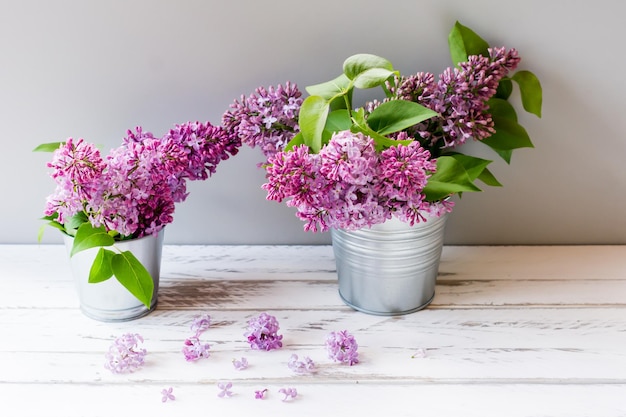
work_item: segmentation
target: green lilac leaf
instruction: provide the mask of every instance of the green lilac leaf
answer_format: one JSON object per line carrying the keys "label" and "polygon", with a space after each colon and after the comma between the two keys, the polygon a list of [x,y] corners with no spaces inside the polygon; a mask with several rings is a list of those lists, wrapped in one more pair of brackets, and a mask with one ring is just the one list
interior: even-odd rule
{"label": "green lilac leaf", "polygon": [[65,144],[65,142],[52,142],[50,143],[46,143],[38,145],[37,147],[33,149],[33,152],[53,152],[60,148],[61,146]]}
{"label": "green lilac leaf", "polygon": [[310,148],[313,153],[318,153],[322,146],[322,136],[328,115],[329,105],[328,101],[320,96],[309,96],[304,100],[300,109],[299,118],[299,124],[304,143]]}
{"label": "green lilac leaf", "polygon": [[354,77],[354,85],[356,88],[365,89],[376,87],[382,84],[393,75],[397,74],[397,72],[382,68],[372,68],[362,72]]}
{"label": "green lilac leaf", "polygon": [[458,65],[461,62],[466,62],[469,55],[488,55],[489,44],[468,27],[464,26],[457,21],[448,36],[448,42],[452,61],[454,65]]}
{"label": "green lilac leaf", "polygon": [[75,236],[77,229],[84,223],[88,221],[87,215],[83,212],[80,212],[65,220],[64,227],[64,231],[71,236]]}
{"label": "green lilac leaf", "polygon": [[489,170],[485,168],[482,172],[477,178],[477,179],[481,181],[485,184],[489,186],[501,187],[502,185]]}
{"label": "green lilac leaf", "polygon": [[351,87],[351,80],[347,78],[345,74],[341,74],[341,75],[334,79],[326,82],[306,87],[305,90],[312,96],[319,96],[329,101],[334,98],[341,95],[345,94]]}
{"label": "green lilac leaf", "polygon": [[132,294],[147,307],[150,307],[154,289],[154,282],[150,274],[134,255],[129,250],[113,255],[111,262],[113,272],[118,281]]}
{"label": "green lilac leaf", "polygon": [[539,80],[531,71],[517,71],[511,78],[516,81],[519,87],[523,106],[526,111],[535,115],[541,119],[542,103],[542,88]]}
{"label": "green lilac leaf", "polygon": [[91,283],[97,283],[102,282],[107,280],[113,276],[112,261],[113,257],[115,256],[115,252],[106,249],[101,247],[98,252],[95,258],[90,270],[88,282]]}
{"label": "green lilac leaf", "polygon": [[393,66],[391,62],[382,57],[370,54],[357,54],[345,59],[343,66],[343,71],[347,78],[354,80],[357,76],[365,71],[376,68],[383,69],[390,71],[393,71]]}
{"label": "green lilac leaf", "polygon": [[407,145],[413,141],[411,140],[405,140],[401,141],[388,138],[373,130],[368,124],[365,118],[365,114],[364,109],[361,108],[353,114],[353,124],[351,131],[355,133],[359,132],[373,139],[377,152],[387,148],[401,144]]}
{"label": "green lilac leaf", "polygon": [[346,109],[337,110],[331,111],[328,115],[325,128],[328,131],[332,132],[336,132],[350,130],[352,122],[349,111]]}
{"label": "green lilac leaf", "polygon": [[506,100],[509,98],[512,93],[513,89],[513,85],[511,79],[506,77],[501,79],[499,83],[495,94],[494,97]]}
{"label": "green lilac leaf", "polygon": [[384,102],[374,109],[367,119],[367,124],[375,131],[382,135],[394,133],[415,125],[425,120],[438,115],[439,114],[417,103],[404,100],[393,100]]}
{"label": "green lilac leaf", "polygon": [[427,184],[423,191],[427,201],[439,201],[454,193],[482,191],[473,182],[465,169],[461,163],[451,156],[442,156],[437,159],[437,170],[428,180]]}
{"label": "green lilac leaf", "polygon": [[83,223],[78,229],[75,236],[74,241],[70,255],[70,257],[81,251],[95,247],[108,246],[112,246],[115,242],[114,238],[107,233],[104,227],[95,228],[89,223]]}
{"label": "green lilac leaf", "polygon": [[302,135],[301,133],[297,133],[285,146],[284,151],[287,152],[292,150],[296,146],[304,144],[304,140]]}
{"label": "green lilac leaf", "polygon": [[494,122],[494,127],[496,131],[492,136],[482,140],[483,143],[491,148],[495,151],[508,163],[510,163],[512,150],[520,148],[530,148],[534,147],[526,130],[519,124],[515,121],[508,118],[492,114]]}
{"label": "green lilac leaf", "polygon": [[510,102],[504,99],[498,98],[491,98],[487,103],[489,107],[489,112],[492,116],[509,119],[517,123],[517,113],[515,109]]}
{"label": "green lilac leaf", "polygon": [[479,177],[486,168],[492,161],[468,155],[457,153],[449,155],[462,165],[470,179],[472,181]]}

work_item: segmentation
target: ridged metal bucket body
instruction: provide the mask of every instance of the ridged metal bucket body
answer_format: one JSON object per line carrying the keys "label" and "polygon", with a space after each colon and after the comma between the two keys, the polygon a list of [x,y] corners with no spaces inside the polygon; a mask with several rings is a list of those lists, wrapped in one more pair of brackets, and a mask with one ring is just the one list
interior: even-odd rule
{"label": "ridged metal bucket body", "polygon": [[[127,321],[143,317],[156,308],[159,285],[164,229],[156,236],[149,235],[138,239],[116,242],[114,246],[121,251],[131,251],[136,258],[143,264],[153,278],[154,288],[150,308],[145,306],[113,277],[103,282],[97,283],[89,283],[88,279],[90,270],[99,248],[93,248],[77,253],[69,259],[80,303],[80,308],[85,315],[96,320],[107,322]],[[69,255],[73,242],[73,237],[65,235],[64,240]]]}
{"label": "ridged metal bucket body", "polygon": [[412,313],[425,307],[433,300],[441,255],[447,214],[440,217],[428,217],[427,222],[421,222],[412,226],[394,218],[380,224],[354,231],[332,230],[331,235],[337,270],[340,296],[346,304],[357,310],[370,314],[381,315],[398,315]]}

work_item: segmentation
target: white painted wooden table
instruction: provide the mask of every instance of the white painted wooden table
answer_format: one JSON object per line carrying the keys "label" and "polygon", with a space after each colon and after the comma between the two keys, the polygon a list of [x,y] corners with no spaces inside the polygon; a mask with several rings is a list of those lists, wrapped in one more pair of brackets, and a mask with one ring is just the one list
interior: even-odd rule
{"label": "white painted wooden table", "polygon": [[[407,316],[388,317],[372,316],[348,309],[338,297],[332,250],[327,246],[165,246],[158,309],[140,320],[116,324],[93,321],[80,313],[63,247],[59,246],[0,245],[0,416],[243,416],[501,416],[626,416],[626,246],[518,247],[445,247],[435,299],[427,309]],[[114,338],[129,331],[145,337],[146,365],[134,374],[115,375],[104,369],[104,354]],[[275,315],[281,326],[284,348],[267,352],[252,351],[243,336],[248,319],[263,312]],[[201,338],[211,344],[211,358],[188,363],[180,352],[193,316],[208,312],[215,323]],[[324,338],[332,330],[348,330],[358,340],[361,363],[351,367],[331,362],[324,348]],[[319,371],[312,375],[295,375],[286,365],[292,352],[315,360]],[[234,396],[225,399],[217,397],[219,381],[232,381]],[[282,402],[279,388],[295,387],[299,394],[294,401]],[[231,360],[246,357],[251,367],[240,372],[234,369]],[[172,387],[177,400],[161,403],[161,389]],[[269,389],[267,399],[254,399],[254,390]],[[413,357],[423,348],[427,357]]]}

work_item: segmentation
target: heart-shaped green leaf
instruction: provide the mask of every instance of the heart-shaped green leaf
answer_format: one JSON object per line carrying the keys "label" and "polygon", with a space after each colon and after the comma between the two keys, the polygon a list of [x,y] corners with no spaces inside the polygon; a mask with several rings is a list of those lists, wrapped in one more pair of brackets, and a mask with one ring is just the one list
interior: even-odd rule
{"label": "heart-shaped green leaf", "polygon": [[469,55],[487,55],[489,46],[488,43],[468,27],[464,26],[457,21],[449,34],[448,39],[449,47],[452,61],[454,65],[457,65],[461,62],[466,62]]}
{"label": "heart-shaped green leaf", "polygon": [[343,71],[347,78],[354,80],[357,76],[365,71],[376,68],[390,71],[394,71],[392,63],[388,60],[382,57],[370,54],[357,54],[347,58],[344,62],[343,67]]}
{"label": "heart-shaped green leaf", "polygon": [[388,79],[397,73],[397,72],[382,68],[372,68],[362,72],[354,77],[353,81],[356,88],[365,89],[373,88],[378,86],[384,83]]}
{"label": "heart-shaped green leaf", "polygon": [[518,71],[511,77],[519,85],[523,108],[528,112],[534,114],[538,117],[541,117],[542,105],[542,87],[537,77],[531,71]]}
{"label": "heart-shaped green leaf", "polygon": [[437,116],[437,113],[417,103],[404,100],[392,100],[382,103],[376,107],[367,118],[367,124],[375,131],[382,135],[387,135],[391,133],[397,132],[419,123],[427,119]]}
{"label": "heart-shaped green leaf", "polygon": [[150,308],[151,301],[153,296],[154,286],[154,282],[150,274],[134,255],[129,251],[125,251],[114,255],[111,261],[113,272],[117,280],[132,294],[147,307]]}
{"label": "heart-shaped green leaf", "polygon": [[427,201],[439,201],[453,194],[457,193],[474,191],[481,191],[474,183],[461,163],[451,156],[442,156],[437,159],[437,170],[428,180],[427,184],[423,191]]}
{"label": "heart-shaped green leaf", "polygon": [[53,152],[60,148],[61,146],[65,144],[65,142],[53,142],[51,143],[46,143],[38,145],[37,147],[33,149],[33,152]]}
{"label": "heart-shaped green leaf", "polygon": [[105,249],[101,247],[98,252],[95,258],[90,270],[88,282],[91,283],[97,283],[102,282],[107,280],[113,276],[112,262],[115,252]]}
{"label": "heart-shaped green leaf", "polygon": [[78,229],[75,236],[70,256],[72,256],[81,251],[95,247],[107,246],[111,246],[115,243],[114,238],[108,234],[103,226],[101,227],[95,228],[88,222],[82,224]]}
{"label": "heart-shaped green leaf", "polygon": [[319,96],[308,96],[303,102],[300,109],[299,118],[299,124],[304,143],[310,148],[313,153],[318,153],[322,145],[322,136],[328,115],[329,105],[328,101]]}

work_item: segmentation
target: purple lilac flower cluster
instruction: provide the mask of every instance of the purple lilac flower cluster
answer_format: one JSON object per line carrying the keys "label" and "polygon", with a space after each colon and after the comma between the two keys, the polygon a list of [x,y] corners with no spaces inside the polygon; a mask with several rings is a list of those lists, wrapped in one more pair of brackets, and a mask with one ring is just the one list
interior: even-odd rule
{"label": "purple lilac flower cluster", "polygon": [[358,345],[353,335],[352,335],[345,330],[342,331],[332,332],[327,336],[326,342],[326,346],[329,358],[342,363],[346,363],[351,366],[359,363],[358,356]]}
{"label": "purple lilac flower cluster", "polygon": [[195,316],[190,327],[194,334],[194,335],[186,339],[185,339],[182,351],[186,361],[190,362],[208,358],[210,355],[210,344],[202,342],[200,339],[201,334],[209,328],[211,324],[211,317],[207,314],[204,314]]}
{"label": "purple lilac flower cluster", "polygon": [[145,235],[158,233],[165,225],[173,221],[175,203],[184,201],[187,197],[186,180],[204,180],[214,173],[218,164],[238,152],[241,142],[236,136],[228,135],[222,127],[213,126],[209,123],[189,122],[175,127],[160,139],[138,126],[135,131],[129,131],[121,146],[114,149],[104,159],[93,144],[70,138],[54,152],[53,159],[48,165],[54,171],[50,174],[57,184],[54,193],[48,197],[45,209],[45,216],[57,216],[56,220],[62,224],[77,213],[84,213],[94,227],[106,226],[107,231],[114,231],[126,237],[141,237]]}
{"label": "purple lilac flower cluster", "polygon": [[[494,96],[500,80],[517,67],[520,59],[515,49],[489,48],[489,56],[471,56],[457,68],[447,68],[436,80],[433,74],[423,72],[407,77],[397,78],[386,86],[391,95],[387,100],[405,100],[417,102],[441,114],[390,136],[400,141],[413,140],[409,145],[399,143],[383,150],[375,149],[371,138],[348,131],[338,132],[315,155],[305,145],[295,146],[285,151],[285,145],[297,134],[299,108],[302,102],[297,86],[288,82],[285,87],[258,88],[255,93],[234,103],[223,118],[223,124],[230,134],[241,137],[244,144],[261,147],[267,159],[266,165],[267,183],[262,186],[267,192],[267,199],[282,202],[297,209],[296,215],[305,222],[304,229],[308,231],[326,231],[332,228],[354,230],[380,223],[394,216],[411,225],[425,220],[426,214],[439,216],[452,210],[453,203],[448,200],[427,203],[422,192],[430,176],[436,172],[437,157],[443,152],[461,145],[470,139],[481,140],[494,134],[494,122],[489,112],[488,100]],[[364,105],[367,115],[381,103],[374,101]]]}
{"label": "purple lilac flower cluster", "polygon": [[248,322],[247,332],[243,333],[252,349],[263,350],[268,350],[277,349],[282,347],[282,340],[283,336],[278,334],[279,324],[275,317],[264,312],[257,317],[251,318]]}
{"label": "purple lilac flower cluster", "polygon": [[243,141],[251,147],[260,147],[265,156],[268,157],[283,149],[299,130],[297,121],[300,107],[302,103],[301,93],[295,84],[287,82],[284,87],[280,85],[266,89],[262,87],[257,88],[249,97],[241,96],[241,101],[236,101],[230,106],[230,110],[225,113],[222,118],[222,124],[226,132],[233,137],[241,137]]}
{"label": "purple lilac flower cluster", "polygon": [[438,149],[454,148],[461,145],[470,139],[481,140],[490,136],[495,132],[487,101],[494,96],[500,80],[516,68],[520,61],[517,51],[513,49],[507,51],[505,48],[489,48],[489,56],[473,55],[468,57],[468,61],[460,63],[458,68],[447,68],[436,80],[432,73],[421,73],[395,80],[395,85],[388,84],[388,88],[395,93],[395,98],[417,102],[439,113],[440,117],[433,118],[419,124],[411,129],[412,134],[421,138],[424,144],[431,150]]}
{"label": "purple lilac flower cluster", "polygon": [[297,208],[297,217],[306,222],[304,230],[323,231],[333,228],[353,230],[383,222],[395,215],[406,222],[413,224],[423,220],[423,214],[439,207],[425,201],[422,191],[436,166],[429,153],[416,141],[391,147],[381,152],[377,152],[372,139],[360,133],[343,131],[334,135],[318,154],[311,153],[305,145],[297,146],[293,150],[280,152],[269,158],[267,168],[268,182],[262,186],[268,192],[267,199],[281,202],[286,199],[286,204]]}
{"label": "purple lilac flower cluster", "polygon": [[138,346],[145,340],[138,334],[126,333],[114,340],[105,355],[105,368],[109,370],[113,373],[119,373],[134,372],[143,366],[147,350]]}

